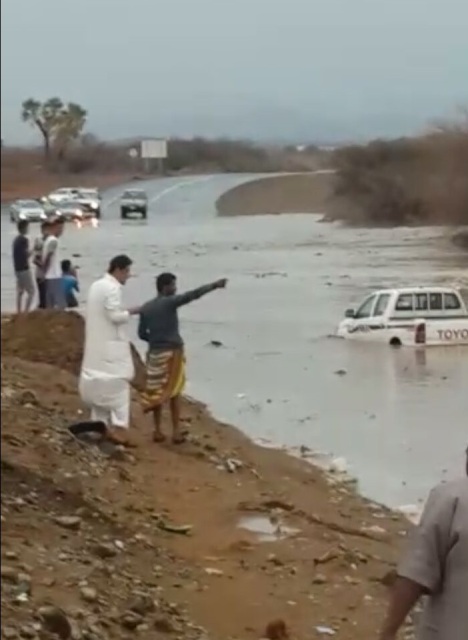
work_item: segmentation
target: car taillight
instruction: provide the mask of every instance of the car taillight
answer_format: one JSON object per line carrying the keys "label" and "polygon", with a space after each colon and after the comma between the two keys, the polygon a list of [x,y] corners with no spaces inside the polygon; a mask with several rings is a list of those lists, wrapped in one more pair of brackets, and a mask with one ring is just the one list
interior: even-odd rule
{"label": "car taillight", "polygon": [[418,344],[425,344],[426,342],[426,322],[422,322],[416,325],[415,334],[415,343]]}

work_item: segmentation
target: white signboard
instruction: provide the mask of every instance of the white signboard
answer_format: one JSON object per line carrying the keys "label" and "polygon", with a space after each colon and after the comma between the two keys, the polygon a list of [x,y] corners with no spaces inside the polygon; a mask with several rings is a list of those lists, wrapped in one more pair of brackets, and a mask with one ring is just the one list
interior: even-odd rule
{"label": "white signboard", "polygon": [[141,141],[141,157],[144,159],[162,159],[167,158],[167,140],[163,139],[149,139]]}

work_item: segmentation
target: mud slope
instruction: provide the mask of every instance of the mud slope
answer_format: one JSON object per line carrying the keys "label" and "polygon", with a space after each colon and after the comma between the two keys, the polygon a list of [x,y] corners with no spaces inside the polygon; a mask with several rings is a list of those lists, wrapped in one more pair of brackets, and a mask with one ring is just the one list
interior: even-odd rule
{"label": "mud slope", "polygon": [[217,201],[217,210],[220,215],[250,215],[292,213],[326,213],[332,187],[333,175],[324,173],[312,173],[310,174],[299,174],[269,177],[259,179],[238,186],[223,194]]}
{"label": "mud slope", "polygon": [[[131,453],[108,458],[98,447],[71,439],[65,425],[84,414],[77,393],[76,367],[82,347],[82,322],[70,313],[33,314],[18,320],[2,319],[2,623],[3,637],[54,640],[71,637],[92,640],[116,640],[135,637],[147,640],[169,637],[189,639],[262,638],[267,624],[278,618],[284,620],[294,638],[312,638],[319,624],[335,630],[341,640],[375,638],[386,600],[385,577],[392,567],[407,524],[384,509],[361,500],[345,483],[331,482],[306,462],[280,452],[255,446],[234,428],[215,422],[201,405],[186,399],[183,410],[192,437],[182,448],[152,444],[149,425],[134,401],[132,430],[137,446]],[[251,524],[254,515],[271,531],[264,542],[256,533],[238,527],[244,517]],[[66,357],[52,344],[66,325],[68,333]]]}

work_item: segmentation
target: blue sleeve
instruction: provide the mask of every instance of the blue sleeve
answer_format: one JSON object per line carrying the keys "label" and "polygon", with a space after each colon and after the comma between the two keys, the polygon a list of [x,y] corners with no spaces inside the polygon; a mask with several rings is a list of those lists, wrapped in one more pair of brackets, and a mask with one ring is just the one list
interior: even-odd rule
{"label": "blue sleeve", "polygon": [[75,290],[78,292],[80,291],[79,282],[77,278],[74,278],[74,285],[73,285]]}
{"label": "blue sleeve", "polygon": [[143,313],[140,313],[138,327],[138,335],[139,339],[143,341],[148,342],[149,338],[147,322]]}

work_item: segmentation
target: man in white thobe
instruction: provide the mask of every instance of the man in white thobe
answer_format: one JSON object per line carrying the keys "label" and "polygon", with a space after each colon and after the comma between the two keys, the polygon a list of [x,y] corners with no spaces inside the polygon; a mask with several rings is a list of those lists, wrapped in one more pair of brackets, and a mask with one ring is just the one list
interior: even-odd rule
{"label": "man in white thobe", "polygon": [[88,296],[86,311],[84,352],[80,376],[79,389],[82,400],[91,409],[91,420],[95,423],[100,423],[107,438],[116,444],[129,445],[126,434],[130,420],[130,383],[134,376],[134,368],[129,340],[125,329],[131,315],[139,313],[139,308],[124,309],[122,302],[122,287],[129,278],[132,261],[127,255],[119,255],[112,259],[107,273],[91,285]]}

